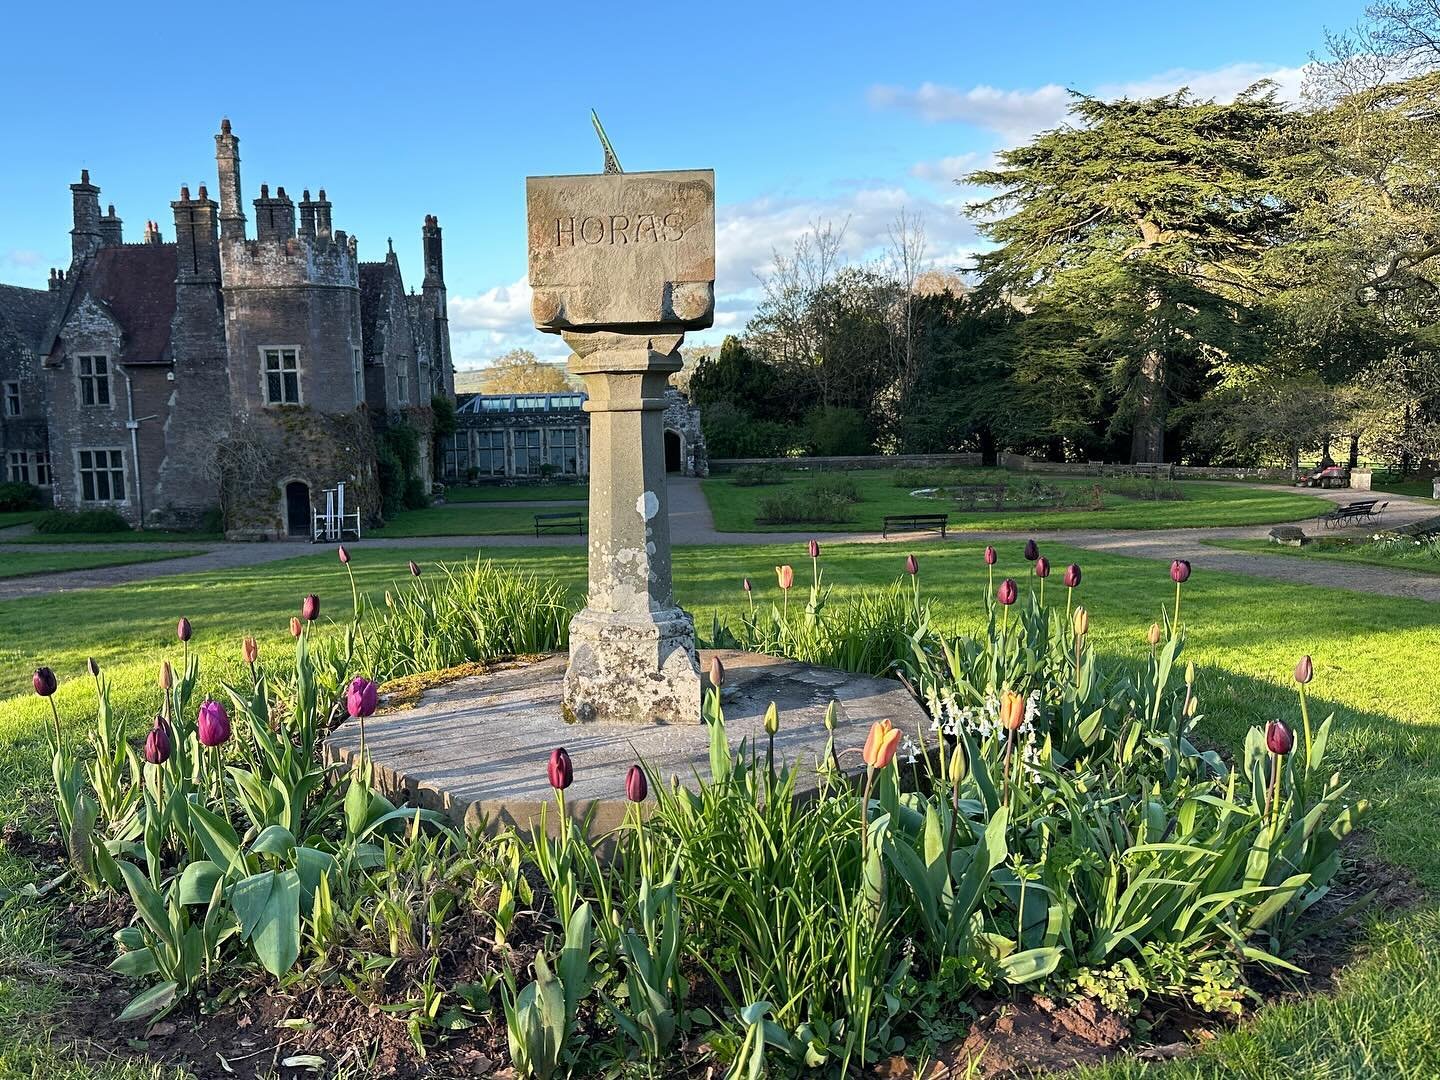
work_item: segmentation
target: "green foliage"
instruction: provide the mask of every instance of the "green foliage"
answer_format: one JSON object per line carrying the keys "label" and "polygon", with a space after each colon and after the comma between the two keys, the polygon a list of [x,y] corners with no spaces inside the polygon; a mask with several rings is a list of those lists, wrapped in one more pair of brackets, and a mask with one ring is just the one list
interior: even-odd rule
{"label": "green foliage", "polygon": [[779,468],[756,465],[747,465],[736,469],[730,474],[731,481],[738,486],[749,487],[776,484],[782,482],[785,478],[785,472]]}
{"label": "green foliage", "polygon": [[428,505],[428,498],[420,479],[420,434],[412,425],[403,421],[390,424],[380,433],[376,443],[383,512],[387,518],[405,509],[418,509]]}
{"label": "green foliage", "polygon": [[714,458],[786,457],[795,451],[797,440],[795,430],[787,424],[759,419],[740,407],[727,401],[720,401],[702,407],[701,423],[708,453]]}
{"label": "green foliage", "polygon": [[130,531],[130,525],[114,510],[95,510],[77,511],[51,510],[37,515],[32,522],[35,532],[47,534],[92,534]]}
{"label": "green foliage", "polygon": [[40,491],[31,483],[13,482],[0,482],[0,512],[12,512],[36,509],[41,506]]}
{"label": "green foliage", "polygon": [[872,435],[864,415],[857,408],[821,405],[807,413],[803,421],[804,439],[810,452],[820,456],[848,456],[863,455],[873,452]]}

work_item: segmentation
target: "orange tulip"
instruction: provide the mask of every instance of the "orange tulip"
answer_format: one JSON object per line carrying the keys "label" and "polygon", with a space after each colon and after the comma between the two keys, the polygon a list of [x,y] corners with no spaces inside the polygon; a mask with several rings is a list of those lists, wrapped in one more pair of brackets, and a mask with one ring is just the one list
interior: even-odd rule
{"label": "orange tulip", "polygon": [[779,587],[783,590],[788,590],[793,586],[794,578],[793,566],[788,565],[776,566],[776,570]]}
{"label": "orange tulip", "polygon": [[1001,697],[999,718],[1001,725],[1010,731],[1017,731],[1024,723],[1025,706],[1024,697],[1012,691],[1005,691]]}
{"label": "orange tulip", "polygon": [[256,661],[258,657],[258,646],[254,637],[248,635],[243,639],[242,648],[242,653],[244,661],[248,664],[253,665]]}
{"label": "orange tulip", "polygon": [[883,769],[892,761],[898,749],[902,732],[892,726],[890,720],[886,719],[871,725],[862,754],[865,764],[873,769]]}
{"label": "orange tulip", "polygon": [[159,685],[162,690],[170,690],[173,686],[173,673],[170,661],[166,660],[161,663],[159,678]]}

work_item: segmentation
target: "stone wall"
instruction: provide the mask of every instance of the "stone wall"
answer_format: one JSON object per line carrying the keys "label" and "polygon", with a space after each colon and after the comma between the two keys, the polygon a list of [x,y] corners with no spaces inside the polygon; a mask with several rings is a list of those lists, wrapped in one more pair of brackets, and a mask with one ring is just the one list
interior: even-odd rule
{"label": "stone wall", "polygon": [[942,454],[869,455],[853,456],[804,456],[765,458],[712,459],[709,463],[711,472],[722,473],[748,466],[775,467],[789,469],[866,469],[956,467],[975,467],[984,464],[980,453],[949,453]]}
{"label": "stone wall", "polygon": [[681,438],[682,467],[680,471],[685,475],[703,477],[709,475],[709,460],[701,427],[699,407],[693,406],[678,389],[671,387],[666,392],[666,407],[663,421],[667,434],[673,432]]}

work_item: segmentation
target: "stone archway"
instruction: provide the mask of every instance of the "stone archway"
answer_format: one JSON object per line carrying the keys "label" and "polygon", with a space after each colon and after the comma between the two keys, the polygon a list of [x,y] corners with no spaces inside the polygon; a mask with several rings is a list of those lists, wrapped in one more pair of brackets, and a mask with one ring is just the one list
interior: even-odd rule
{"label": "stone archway", "polygon": [[666,469],[666,473],[676,473],[683,472],[685,468],[684,443],[683,437],[679,432],[672,429],[665,429],[664,438]]}
{"label": "stone archway", "polygon": [[283,499],[286,527],[286,535],[293,538],[303,537],[310,539],[313,521],[311,494],[309,484],[301,480],[291,480],[283,484]]}

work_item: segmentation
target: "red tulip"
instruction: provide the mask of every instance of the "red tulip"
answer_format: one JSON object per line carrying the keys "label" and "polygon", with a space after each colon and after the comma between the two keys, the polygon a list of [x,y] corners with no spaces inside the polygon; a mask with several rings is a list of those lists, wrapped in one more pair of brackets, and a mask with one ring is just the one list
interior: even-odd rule
{"label": "red tulip", "polygon": [[301,617],[307,621],[313,622],[318,618],[320,611],[320,601],[318,596],[314,594],[308,594],[302,602],[302,606]]}
{"label": "red tulip", "polygon": [[374,713],[378,704],[378,688],[373,682],[365,678],[357,676],[351,682],[346,691],[346,707],[348,715],[355,718],[368,717]]}
{"label": "red tulip", "polygon": [[55,693],[58,687],[57,677],[51,668],[43,666],[35,669],[32,678],[32,685],[36,694],[43,697],[49,697]]}
{"label": "red tulip", "polygon": [[1181,584],[1188,580],[1191,573],[1191,564],[1186,560],[1177,559],[1172,562],[1170,572],[1173,581],[1177,584]]}
{"label": "red tulip", "polygon": [[169,759],[171,752],[171,742],[169,726],[161,717],[157,716],[154,725],[147,735],[144,745],[143,754],[144,758],[149,764],[157,766],[163,764]]}
{"label": "red tulip", "polygon": [[997,590],[997,598],[1000,603],[1007,607],[1015,603],[1018,597],[1018,587],[1015,581],[1009,577],[1002,581]]}
{"label": "red tulip", "polygon": [[1080,585],[1082,576],[1081,569],[1078,564],[1073,563],[1066,567],[1063,582],[1067,588],[1075,588]]}
{"label": "red tulip", "polygon": [[1035,561],[1034,568],[1035,575],[1043,579],[1049,576],[1051,567],[1048,558],[1041,556]]}
{"label": "red tulip", "polygon": [[996,564],[998,556],[996,550],[991,546],[987,546],[984,550],[984,560],[986,564],[992,566]]}
{"label": "red tulip", "polygon": [[350,556],[346,548],[342,545],[340,545],[337,550],[337,555],[339,560],[342,565],[347,565],[350,561]]}
{"label": "red tulip", "polygon": [[1282,721],[1275,720],[1268,723],[1265,730],[1266,744],[1270,752],[1278,756],[1282,756],[1290,753],[1294,745],[1294,735]]}
{"label": "red tulip", "polygon": [[547,768],[549,784],[558,791],[568,788],[573,781],[573,769],[570,757],[567,751],[563,747],[553,750],[550,756]]}
{"label": "red tulip", "polygon": [[630,767],[626,776],[626,794],[629,801],[636,803],[644,802],[648,794],[648,783],[644,770],[636,763]]}
{"label": "red tulip", "polygon": [[1303,685],[1308,684],[1313,678],[1313,665],[1312,658],[1308,655],[1303,655],[1294,670],[1294,678],[1297,683]]}
{"label": "red tulip", "polygon": [[178,622],[177,627],[177,637],[181,642],[188,643],[191,639],[193,635],[193,630],[190,621],[186,618],[182,617]]}
{"label": "red tulip", "polygon": [[912,576],[918,576],[918,561],[914,555],[907,555],[905,562],[905,571]]}
{"label": "red tulip", "polygon": [[220,746],[231,738],[231,724],[227,712],[220,703],[207,699],[200,708],[197,718],[197,738],[202,745],[211,748]]}

